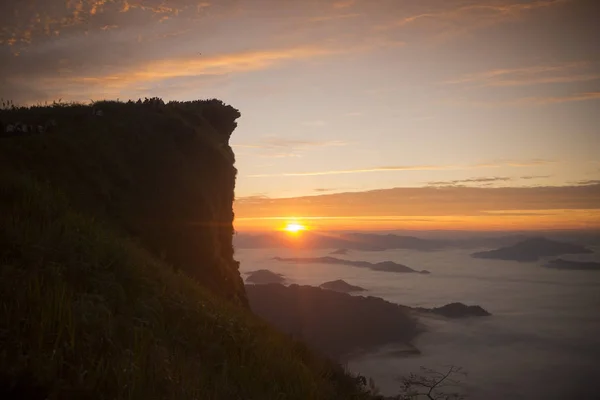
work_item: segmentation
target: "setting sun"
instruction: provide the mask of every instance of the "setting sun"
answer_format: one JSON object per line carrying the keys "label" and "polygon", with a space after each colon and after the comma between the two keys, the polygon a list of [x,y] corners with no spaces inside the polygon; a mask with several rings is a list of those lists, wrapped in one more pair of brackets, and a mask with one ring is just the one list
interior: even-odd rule
{"label": "setting sun", "polygon": [[290,223],[285,226],[284,230],[288,232],[295,233],[306,230],[305,226],[302,225],[297,223]]}

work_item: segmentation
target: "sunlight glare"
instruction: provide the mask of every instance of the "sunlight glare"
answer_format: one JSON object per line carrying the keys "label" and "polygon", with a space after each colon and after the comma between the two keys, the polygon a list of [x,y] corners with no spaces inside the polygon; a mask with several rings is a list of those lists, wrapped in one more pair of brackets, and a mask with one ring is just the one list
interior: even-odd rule
{"label": "sunlight glare", "polygon": [[303,225],[296,223],[290,223],[285,226],[284,230],[291,233],[296,233],[302,231],[303,231],[306,229]]}

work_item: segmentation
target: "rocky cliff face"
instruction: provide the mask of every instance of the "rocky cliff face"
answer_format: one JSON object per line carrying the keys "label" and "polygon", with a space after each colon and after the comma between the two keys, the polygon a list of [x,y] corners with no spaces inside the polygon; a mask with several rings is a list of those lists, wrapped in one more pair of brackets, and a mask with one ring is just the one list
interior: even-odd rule
{"label": "rocky cliff face", "polygon": [[[79,209],[136,238],[156,255],[194,278],[213,291],[239,304],[248,305],[233,253],[232,241],[234,217],[232,207],[236,174],[234,155],[228,143],[240,114],[236,109],[217,100],[163,103],[159,98],[140,103],[98,102],[93,107],[74,104],[0,110],[0,118],[6,137],[0,137],[0,167],[3,172],[26,174],[37,180],[46,181],[65,194],[70,202]],[[39,130],[6,133],[6,126],[40,126]]]}

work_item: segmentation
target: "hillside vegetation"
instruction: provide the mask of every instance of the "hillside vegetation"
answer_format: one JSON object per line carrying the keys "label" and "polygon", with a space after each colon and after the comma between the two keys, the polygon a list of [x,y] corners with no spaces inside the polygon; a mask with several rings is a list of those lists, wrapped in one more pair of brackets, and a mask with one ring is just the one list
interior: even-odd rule
{"label": "hillside vegetation", "polygon": [[358,381],[338,366],[310,352],[305,346],[275,331],[249,312],[231,245],[233,191],[235,180],[234,158],[228,143],[238,111],[215,100],[205,102],[129,104],[113,102],[95,103],[104,116],[93,115],[91,106],[59,105],[0,111],[0,119],[4,124],[17,122],[41,124],[49,118],[57,121],[54,131],[0,138],[0,398],[67,399],[367,399]]}

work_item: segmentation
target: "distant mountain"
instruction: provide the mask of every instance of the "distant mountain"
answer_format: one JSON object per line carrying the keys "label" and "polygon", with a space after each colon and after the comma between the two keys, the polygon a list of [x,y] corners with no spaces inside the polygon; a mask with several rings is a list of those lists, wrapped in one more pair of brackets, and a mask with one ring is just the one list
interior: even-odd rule
{"label": "distant mountain", "polygon": [[408,249],[424,251],[438,250],[447,246],[446,241],[421,239],[409,236],[387,235],[356,233],[322,233],[309,231],[293,237],[285,233],[278,232],[258,235],[238,234],[234,237],[234,243],[237,248],[249,249],[258,248],[299,248],[297,247],[316,249],[336,249],[372,251],[383,251],[389,249]]}
{"label": "distant mountain", "polygon": [[301,258],[289,258],[273,257],[273,260],[292,263],[303,264],[332,264],[345,265],[362,268],[370,269],[376,271],[403,273],[416,273],[429,274],[430,272],[425,270],[419,271],[413,269],[405,265],[389,261],[374,263],[363,261],[356,261],[340,259],[332,257]]}
{"label": "distant mountain", "polygon": [[347,255],[349,252],[349,250],[344,248],[340,249],[338,249],[329,253],[329,254],[336,255]]}
{"label": "distant mountain", "polygon": [[541,257],[556,256],[567,254],[583,254],[592,253],[592,251],[582,246],[570,243],[561,242],[540,237],[527,239],[511,246],[504,247],[494,250],[477,252],[470,255],[475,258],[504,260],[526,262],[538,261]]}
{"label": "distant mountain", "polygon": [[570,270],[593,270],[600,271],[600,262],[587,262],[573,261],[561,259],[556,259],[548,262],[544,266],[548,268]]}
{"label": "distant mountain", "polygon": [[256,284],[284,283],[286,280],[284,276],[265,269],[249,272],[245,282]]}
{"label": "distant mountain", "polygon": [[358,286],[351,285],[343,280],[334,280],[336,281],[331,281],[323,283],[319,287],[323,289],[331,290],[339,292],[346,293],[361,291],[367,291],[363,288]]}
{"label": "distant mountain", "polygon": [[346,254],[349,250],[372,251],[383,251],[391,249],[402,249],[422,251],[434,251],[449,248],[461,248],[465,249],[487,247],[505,246],[514,244],[527,238],[527,236],[516,234],[489,237],[483,236],[466,237],[462,236],[441,238],[430,238],[426,239],[413,236],[390,234],[360,233],[344,232],[340,233],[308,231],[293,237],[285,233],[278,232],[261,234],[247,234],[239,233],[234,236],[234,247],[242,249],[279,248],[339,249],[330,254]]}
{"label": "distant mountain", "polygon": [[423,308],[416,308],[414,309],[421,312],[437,314],[449,318],[479,317],[484,316],[490,316],[491,314],[487,311],[481,307],[477,305],[473,306],[468,306],[464,304],[459,302],[455,302],[439,307],[429,309]]}

